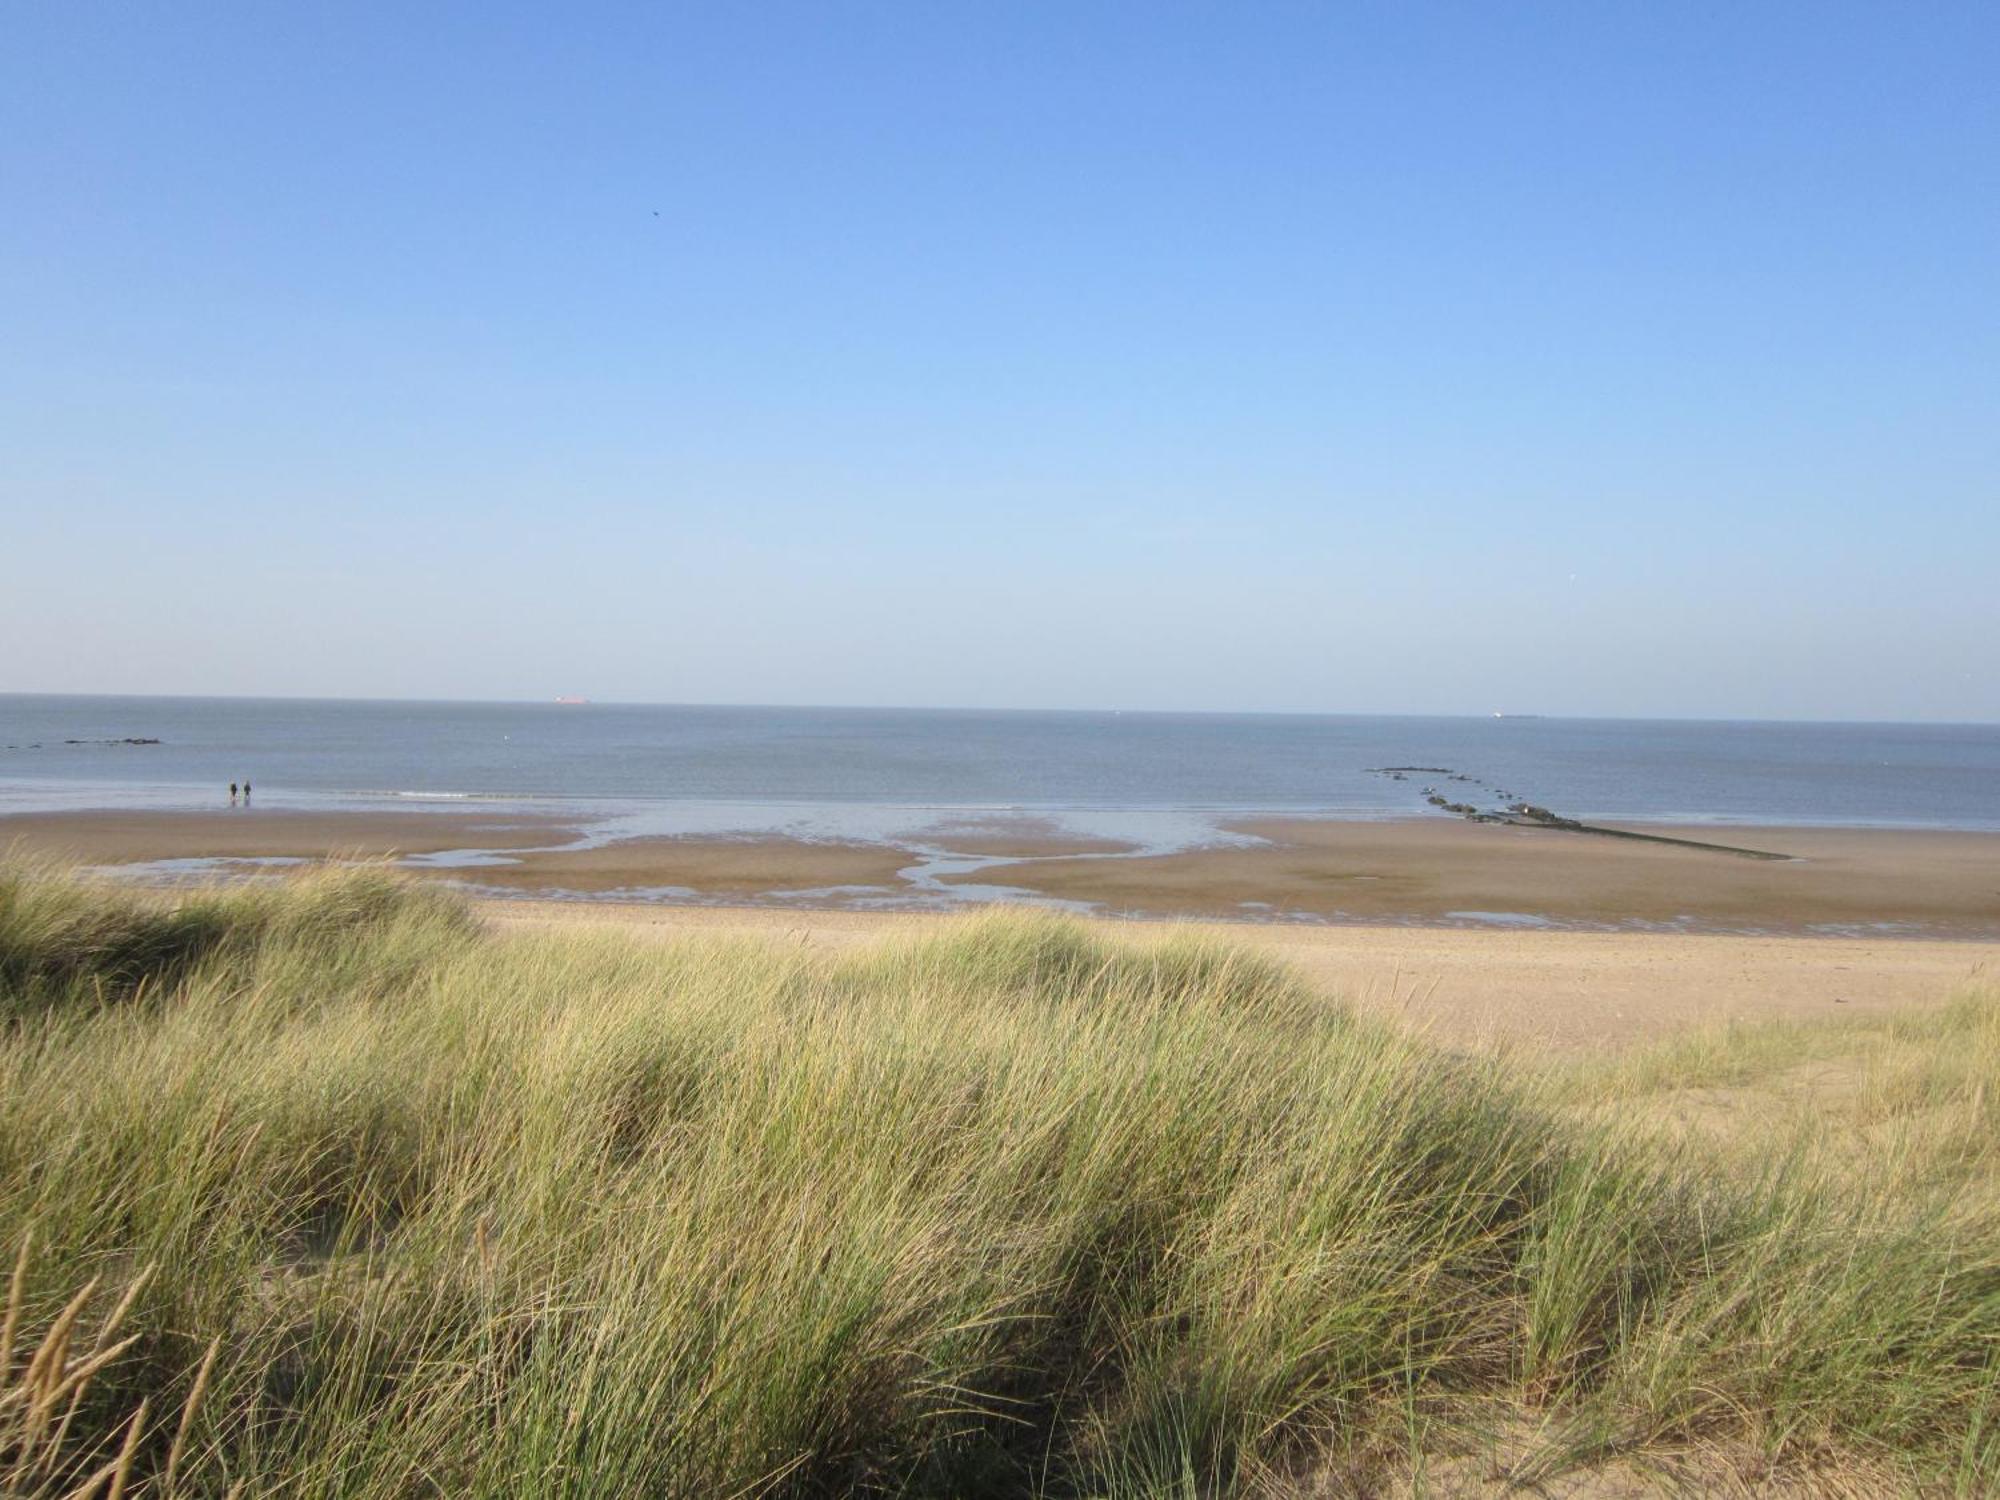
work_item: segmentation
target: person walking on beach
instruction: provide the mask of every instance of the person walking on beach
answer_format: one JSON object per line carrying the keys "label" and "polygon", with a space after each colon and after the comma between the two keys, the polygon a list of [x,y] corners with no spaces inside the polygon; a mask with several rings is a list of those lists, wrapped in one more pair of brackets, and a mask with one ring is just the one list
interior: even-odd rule
{"label": "person walking on beach", "polygon": [[238,784],[232,781],[229,785],[229,799],[232,806],[236,805],[238,794]]}
{"label": "person walking on beach", "polygon": [[251,793],[251,785],[246,779],[243,783],[242,788],[243,799],[246,806],[249,804]]}

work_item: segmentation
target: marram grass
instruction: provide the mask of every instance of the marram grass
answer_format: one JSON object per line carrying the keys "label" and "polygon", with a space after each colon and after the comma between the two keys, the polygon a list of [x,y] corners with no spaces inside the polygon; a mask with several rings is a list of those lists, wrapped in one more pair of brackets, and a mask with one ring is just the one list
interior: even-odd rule
{"label": "marram grass", "polygon": [[[0,1242],[18,1262],[0,1353],[0,1494],[383,1496],[1212,1496],[1407,1492],[1438,1465],[1493,1485],[1593,1467],[1792,1475],[1808,1487],[1984,1493],[2000,1482],[1999,1006],[1989,994],[1898,1027],[1882,1073],[1834,1109],[1773,1104],[1753,1140],[1673,1127],[1664,1103],[1729,1071],[1726,1047],[1567,1067],[1451,1054],[1335,1008],[1269,963],[1198,942],[1129,950],[1060,920],[993,916],[853,957],[696,940],[650,946],[590,937],[492,940],[450,899],[367,870],[175,901],[20,870],[0,877]],[[1749,1048],[1762,1067],[1828,1047],[1870,1056],[1873,1035],[1800,1033]]]}

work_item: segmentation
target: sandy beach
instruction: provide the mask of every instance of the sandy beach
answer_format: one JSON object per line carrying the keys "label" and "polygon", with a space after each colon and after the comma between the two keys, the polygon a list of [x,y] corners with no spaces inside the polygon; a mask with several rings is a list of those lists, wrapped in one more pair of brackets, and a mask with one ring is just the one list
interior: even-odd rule
{"label": "sandy beach", "polygon": [[[1788,856],[1775,862],[1706,850],[1434,818],[1384,822],[1267,820],[1235,825],[1262,843],[1139,857],[1031,820],[927,830],[926,838],[967,854],[1007,857],[962,878],[1095,905],[1091,918],[1126,941],[1148,944],[1191,925],[1293,962],[1324,990],[1459,1040],[1496,1038],[1562,1046],[1616,1043],[1710,1020],[1855,1013],[1937,1001],[1967,980],[2000,971],[2000,834],[1865,829],[1729,828],[1729,842]],[[211,857],[224,877],[237,859],[444,856],[463,849],[505,850],[506,863],[415,870],[468,884],[497,929],[523,932],[558,924],[658,936],[698,932],[827,945],[848,945],[957,919],[953,914],[857,909],[914,893],[903,874],[919,856],[895,845],[714,838],[644,838],[575,848],[585,830],[573,821],[430,811],[388,813],[234,810],[210,813],[96,812],[0,817],[0,848],[103,867]],[[640,902],[616,898],[639,891],[680,895]]]}
{"label": "sandy beach", "polygon": [[[972,900],[992,886],[1088,908],[1093,915],[1238,921],[1650,930],[1869,937],[2000,938],[2000,833],[1925,830],[1661,825],[1646,830],[1783,856],[1764,860],[1716,849],[1430,817],[1380,821],[1265,819],[1227,825],[1255,842],[1146,854],[1106,839],[1081,838],[1039,818],[968,819],[928,829],[907,844],[706,836],[632,838],[592,843],[575,819],[436,811],[306,811],[256,808],[207,812],[101,811],[0,816],[0,847],[102,867],[204,857],[220,861],[285,858],[417,856],[438,867],[428,871],[504,894],[735,902],[850,909],[948,904],[955,888]],[[488,851],[475,868],[451,868],[452,851]],[[978,859],[977,869],[937,864],[937,850]]]}

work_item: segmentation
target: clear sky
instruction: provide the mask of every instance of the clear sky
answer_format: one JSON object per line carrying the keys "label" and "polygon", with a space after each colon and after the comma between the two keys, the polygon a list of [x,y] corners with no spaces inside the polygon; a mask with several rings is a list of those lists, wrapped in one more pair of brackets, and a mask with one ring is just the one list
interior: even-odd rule
{"label": "clear sky", "polygon": [[0,43],[0,689],[938,705],[2000,719],[2000,7],[1993,4],[566,4],[59,4],[8,6]]}

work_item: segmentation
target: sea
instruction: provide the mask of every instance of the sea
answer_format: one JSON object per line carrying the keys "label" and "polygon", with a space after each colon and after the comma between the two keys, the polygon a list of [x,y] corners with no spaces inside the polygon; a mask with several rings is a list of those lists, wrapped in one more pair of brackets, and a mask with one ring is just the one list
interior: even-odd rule
{"label": "sea", "polygon": [[92,808],[200,808],[226,805],[229,782],[252,782],[259,806],[309,809],[495,806],[568,815],[611,835],[686,833],[890,839],[924,827],[1012,818],[1161,849],[1195,844],[1235,816],[1282,814],[1359,818],[1446,816],[1428,798],[1485,808],[1522,800],[1579,819],[2000,830],[2000,725],[1115,712],[0,695],[0,813]]}

